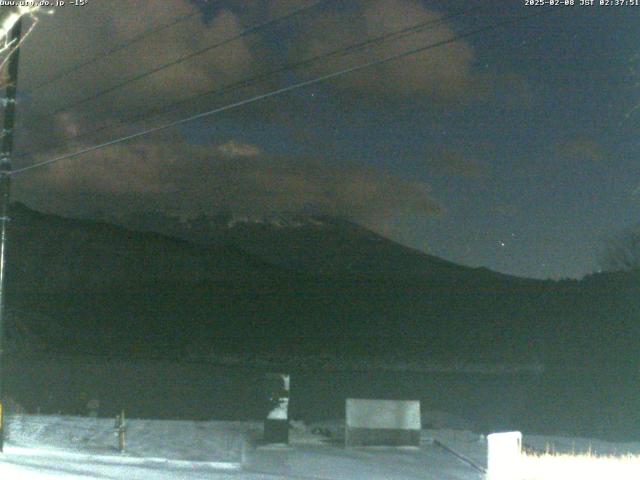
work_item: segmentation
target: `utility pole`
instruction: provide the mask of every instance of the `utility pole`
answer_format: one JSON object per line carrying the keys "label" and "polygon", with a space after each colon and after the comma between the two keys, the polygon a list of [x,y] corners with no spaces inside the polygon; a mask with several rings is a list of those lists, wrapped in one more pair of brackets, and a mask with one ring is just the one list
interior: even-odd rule
{"label": "utility pole", "polygon": [[3,452],[5,432],[3,405],[3,392],[5,364],[4,349],[5,305],[6,259],[7,227],[8,229],[11,177],[11,157],[13,146],[13,131],[15,120],[15,113],[19,56],[19,48],[22,30],[22,20],[20,17],[14,25],[9,34],[7,40],[11,46],[9,52],[8,77],[4,100],[2,102],[4,106],[4,116],[2,134],[2,142],[0,152],[0,452]]}

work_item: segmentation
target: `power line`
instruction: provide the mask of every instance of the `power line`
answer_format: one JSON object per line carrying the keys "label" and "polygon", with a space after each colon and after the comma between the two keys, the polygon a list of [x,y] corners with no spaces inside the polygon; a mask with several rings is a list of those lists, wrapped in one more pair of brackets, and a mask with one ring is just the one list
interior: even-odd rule
{"label": "power line", "polygon": [[[395,32],[378,36],[346,48],[344,53],[349,54],[363,50],[368,47],[381,41],[394,40],[398,40],[418,33],[425,28],[429,26],[435,26],[457,17],[466,15],[477,10],[481,10],[485,8],[485,6],[479,5],[465,10],[459,11],[440,17],[436,19],[418,23],[414,25],[404,28]],[[333,55],[335,51],[330,54]]]}
{"label": "power line", "polygon": [[243,100],[239,101],[201,113],[129,135],[56,157],[21,168],[12,170],[10,174],[12,176],[38,168],[93,152],[101,149],[151,134],[230,110],[238,108],[257,101],[280,95],[287,92],[329,80],[370,67],[381,65],[451,43],[508,25],[517,23],[552,12],[560,11],[563,7],[540,9],[532,14],[514,18],[483,27],[434,43],[344,69],[308,80],[300,82]]}
{"label": "power line", "polygon": [[319,0],[309,5],[296,9],[289,13],[257,24],[247,28],[238,34],[211,45],[190,53],[175,60],[166,63],[111,86],[94,94],[57,109],[47,115],[47,118],[95,100],[107,94],[117,90],[125,86],[143,79],[174,66],[178,65],[205,53],[233,42],[243,37],[251,34],[263,28],[278,22],[286,20],[305,11],[315,8],[321,4],[331,0]]}
{"label": "power line", "polygon": [[[392,40],[397,40],[417,33],[428,27],[440,24],[459,16],[468,14],[484,7],[479,6],[460,11],[439,18],[435,20],[423,21],[396,31],[374,37],[358,43],[343,47],[295,62],[291,62],[277,68],[252,77],[239,80],[223,86],[196,94],[161,107],[156,107],[134,116],[99,127],[89,131],[70,136],[63,140],[49,144],[49,148],[63,145],[70,140],[75,140],[87,137],[108,129],[129,125],[144,120],[169,112],[177,107],[201,98],[216,94],[230,93],[256,84],[278,74],[288,72],[312,65],[317,62],[340,55],[347,55],[364,49],[369,46]],[[14,158],[21,158],[46,152],[45,150],[27,152],[14,156]]]}
{"label": "power line", "polygon": [[24,93],[31,94],[36,90],[41,88],[50,86],[54,83],[68,75],[71,75],[85,68],[127,48],[153,35],[170,28],[180,23],[187,21],[196,16],[200,15],[200,12],[194,12],[176,18],[172,21],[168,23],[152,29],[149,29],[121,44],[98,54],[85,61],[79,62],[59,72],[40,82]]}

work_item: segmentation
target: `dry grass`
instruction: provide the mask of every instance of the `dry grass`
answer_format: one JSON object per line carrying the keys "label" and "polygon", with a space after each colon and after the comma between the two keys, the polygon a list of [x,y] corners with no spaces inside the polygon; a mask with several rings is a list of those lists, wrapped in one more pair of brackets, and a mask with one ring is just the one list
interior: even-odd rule
{"label": "dry grass", "polygon": [[512,477],[523,480],[566,480],[570,479],[585,480],[632,480],[640,480],[640,456],[636,455],[616,456],[599,456],[591,453],[585,454],[556,454],[546,453],[544,454],[523,454],[521,458],[521,475]]}

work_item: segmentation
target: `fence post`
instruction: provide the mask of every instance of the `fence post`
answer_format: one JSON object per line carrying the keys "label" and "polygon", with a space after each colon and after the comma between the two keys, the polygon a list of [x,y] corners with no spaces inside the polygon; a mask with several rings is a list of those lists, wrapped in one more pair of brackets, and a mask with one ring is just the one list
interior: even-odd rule
{"label": "fence post", "polygon": [[487,436],[488,451],[487,472],[489,480],[518,480],[522,477],[521,467],[522,445],[522,436],[521,432],[506,432],[502,433],[494,433]]}
{"label": "fence post", "polygon": [[120,453],[124,453],[126,445],[125,438],[126,427],[125,420],[125,414],[123,409],[120,414],[116,416],[116,430],[118,437],[118,448]]}

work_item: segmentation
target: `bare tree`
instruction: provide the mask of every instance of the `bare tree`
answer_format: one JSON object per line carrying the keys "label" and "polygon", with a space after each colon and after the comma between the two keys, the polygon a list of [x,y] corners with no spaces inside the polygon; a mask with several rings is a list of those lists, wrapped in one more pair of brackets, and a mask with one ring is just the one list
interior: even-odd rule
{"label": "bare tree", "polygon": [[619,234],[609,238],[599,254],[598,262],[603,271],[621,271],[640,270],[640,224],[623,231]]}

